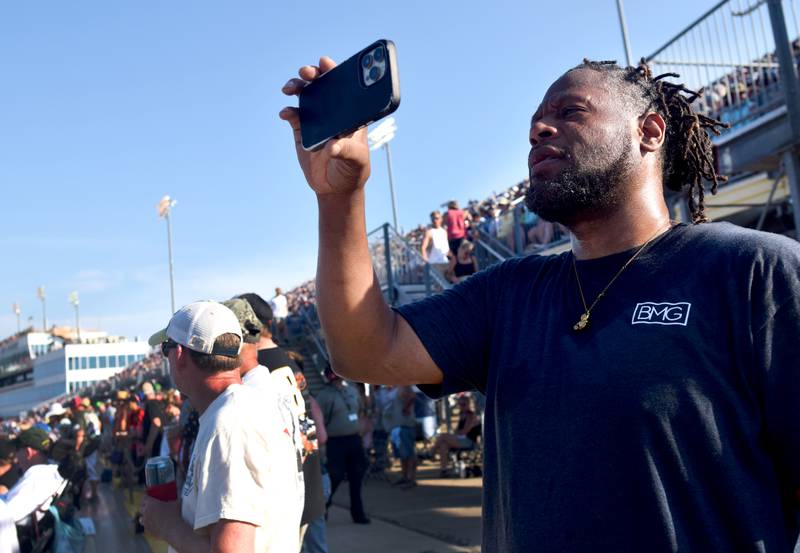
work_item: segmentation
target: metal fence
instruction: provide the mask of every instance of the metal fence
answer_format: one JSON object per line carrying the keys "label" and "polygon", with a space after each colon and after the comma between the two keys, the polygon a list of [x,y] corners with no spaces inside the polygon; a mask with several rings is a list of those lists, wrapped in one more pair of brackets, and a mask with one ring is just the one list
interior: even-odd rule
{"label": "metal fence", "polygon": [[524,203],[524,198],[520,197],[513,201],[505,211],[494,219],[483,222],[478,225],[480,244],[477,249],[491,250],[488,256],[484,255],[485,262],[481,262],[481,258],[479,254],[479,266],[483,268],[497,261],[496,255],[503,259],[519,255],[525,255],[541,253],[569,241],[569,231],[561,225],[545,221],[535,214],[528,210]]}
{"label": "metal fence", "polygon": [[421,253],[407,243],[403,237],[396,232],[392,226],[387,223],[368,233],[368,241],[374,269],[386,298],[387,302],[393,305],[397,303],[396,286],[401,285],[425,285],[426,295],[443,291],[451,286],[439,272],[423,259]]}
{"label": "metal fence", "polygon": [[[784,97],[780,82],[781,78],[767,0],[723,0],[717,4],[659,49],[646,58],[656,74],[671,72],[680,74],[680,81],[693,90],[704,89],[704,95],[696,100],[695,110],[735,126],[746,123],[784,104]],[[795,65],[800,62],[800,28],[798,16],[798,0],[783,0],[782,5]]]}

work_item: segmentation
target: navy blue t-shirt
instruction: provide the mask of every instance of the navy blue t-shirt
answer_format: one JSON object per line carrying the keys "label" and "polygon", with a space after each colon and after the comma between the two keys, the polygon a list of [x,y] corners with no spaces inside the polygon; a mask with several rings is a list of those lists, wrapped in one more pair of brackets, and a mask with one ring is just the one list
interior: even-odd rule
{"label": "navy blue t-shirt", "polygon": [[[483,553],[589,552],[790,552],[798,536],[797,492],[800,480],[800,245],[788,238],[747,230],[723,222],[694,226],[679,225],[657,239],[621,274],[592,312],[590,328],[580,333],[572,330],[583,311],[569,252],[557,256],[516,258],[482,271],[445,293],[399,308],[445,376],[441,387],[421,387],[433,396],[476,388],[487,395],[484,436]],[[576,263],[587,302],[591,303],[634,251]]]}

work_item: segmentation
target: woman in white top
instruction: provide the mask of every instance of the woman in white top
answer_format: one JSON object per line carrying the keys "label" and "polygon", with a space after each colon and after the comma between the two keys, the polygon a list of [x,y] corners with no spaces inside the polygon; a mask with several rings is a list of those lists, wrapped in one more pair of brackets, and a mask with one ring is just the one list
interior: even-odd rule
{"label": "woman in white top", "polygon": [[448,264],[449,243],[447,237],[447,232],[442,225],[442,214],[437,210],[430,214],[432,225],[426,232],[421,247],[421,252],[423,259],[433,265]]}

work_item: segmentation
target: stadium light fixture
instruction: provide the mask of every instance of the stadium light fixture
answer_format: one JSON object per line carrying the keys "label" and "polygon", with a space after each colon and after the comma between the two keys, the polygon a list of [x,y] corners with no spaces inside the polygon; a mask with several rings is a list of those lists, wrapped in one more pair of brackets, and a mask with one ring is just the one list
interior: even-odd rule
{"label": "stadium light fixture", "polygon": [[17,332],[18,334],[21,330],[20,317],[21,313],[21,309],[20,305],[16,302],[15,301],[12,305],[12,312],[15,314],[17,322]]}

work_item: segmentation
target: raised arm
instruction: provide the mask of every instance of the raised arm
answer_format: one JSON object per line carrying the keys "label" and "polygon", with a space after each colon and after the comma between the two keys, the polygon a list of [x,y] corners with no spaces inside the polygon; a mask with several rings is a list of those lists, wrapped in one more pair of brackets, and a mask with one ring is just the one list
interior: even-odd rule
{"label": "raised arm", "polygon": [[[319,248],[317,278],[317,305],[333,367],[342,376],[356,381],[386,384],[436,384],[442,381],[442,374],[410,326],[386,305],[371,263],[366,232],[364,188],[370,173],[369,153],[366,128],[360,129],[351,135],[331,140],[319,151],[307,152],[301,146],[299,115],[297,109],[286,107],[280,113],[280,117],[291,124],[298,160],[308,183],[317,196],[319,211]],[[300,69],[300,78],[290,79],[282,89],[286,95],[296,95],[312,80],[336,66],[330,58],[322,57],[319,66],[305,66]]]}

